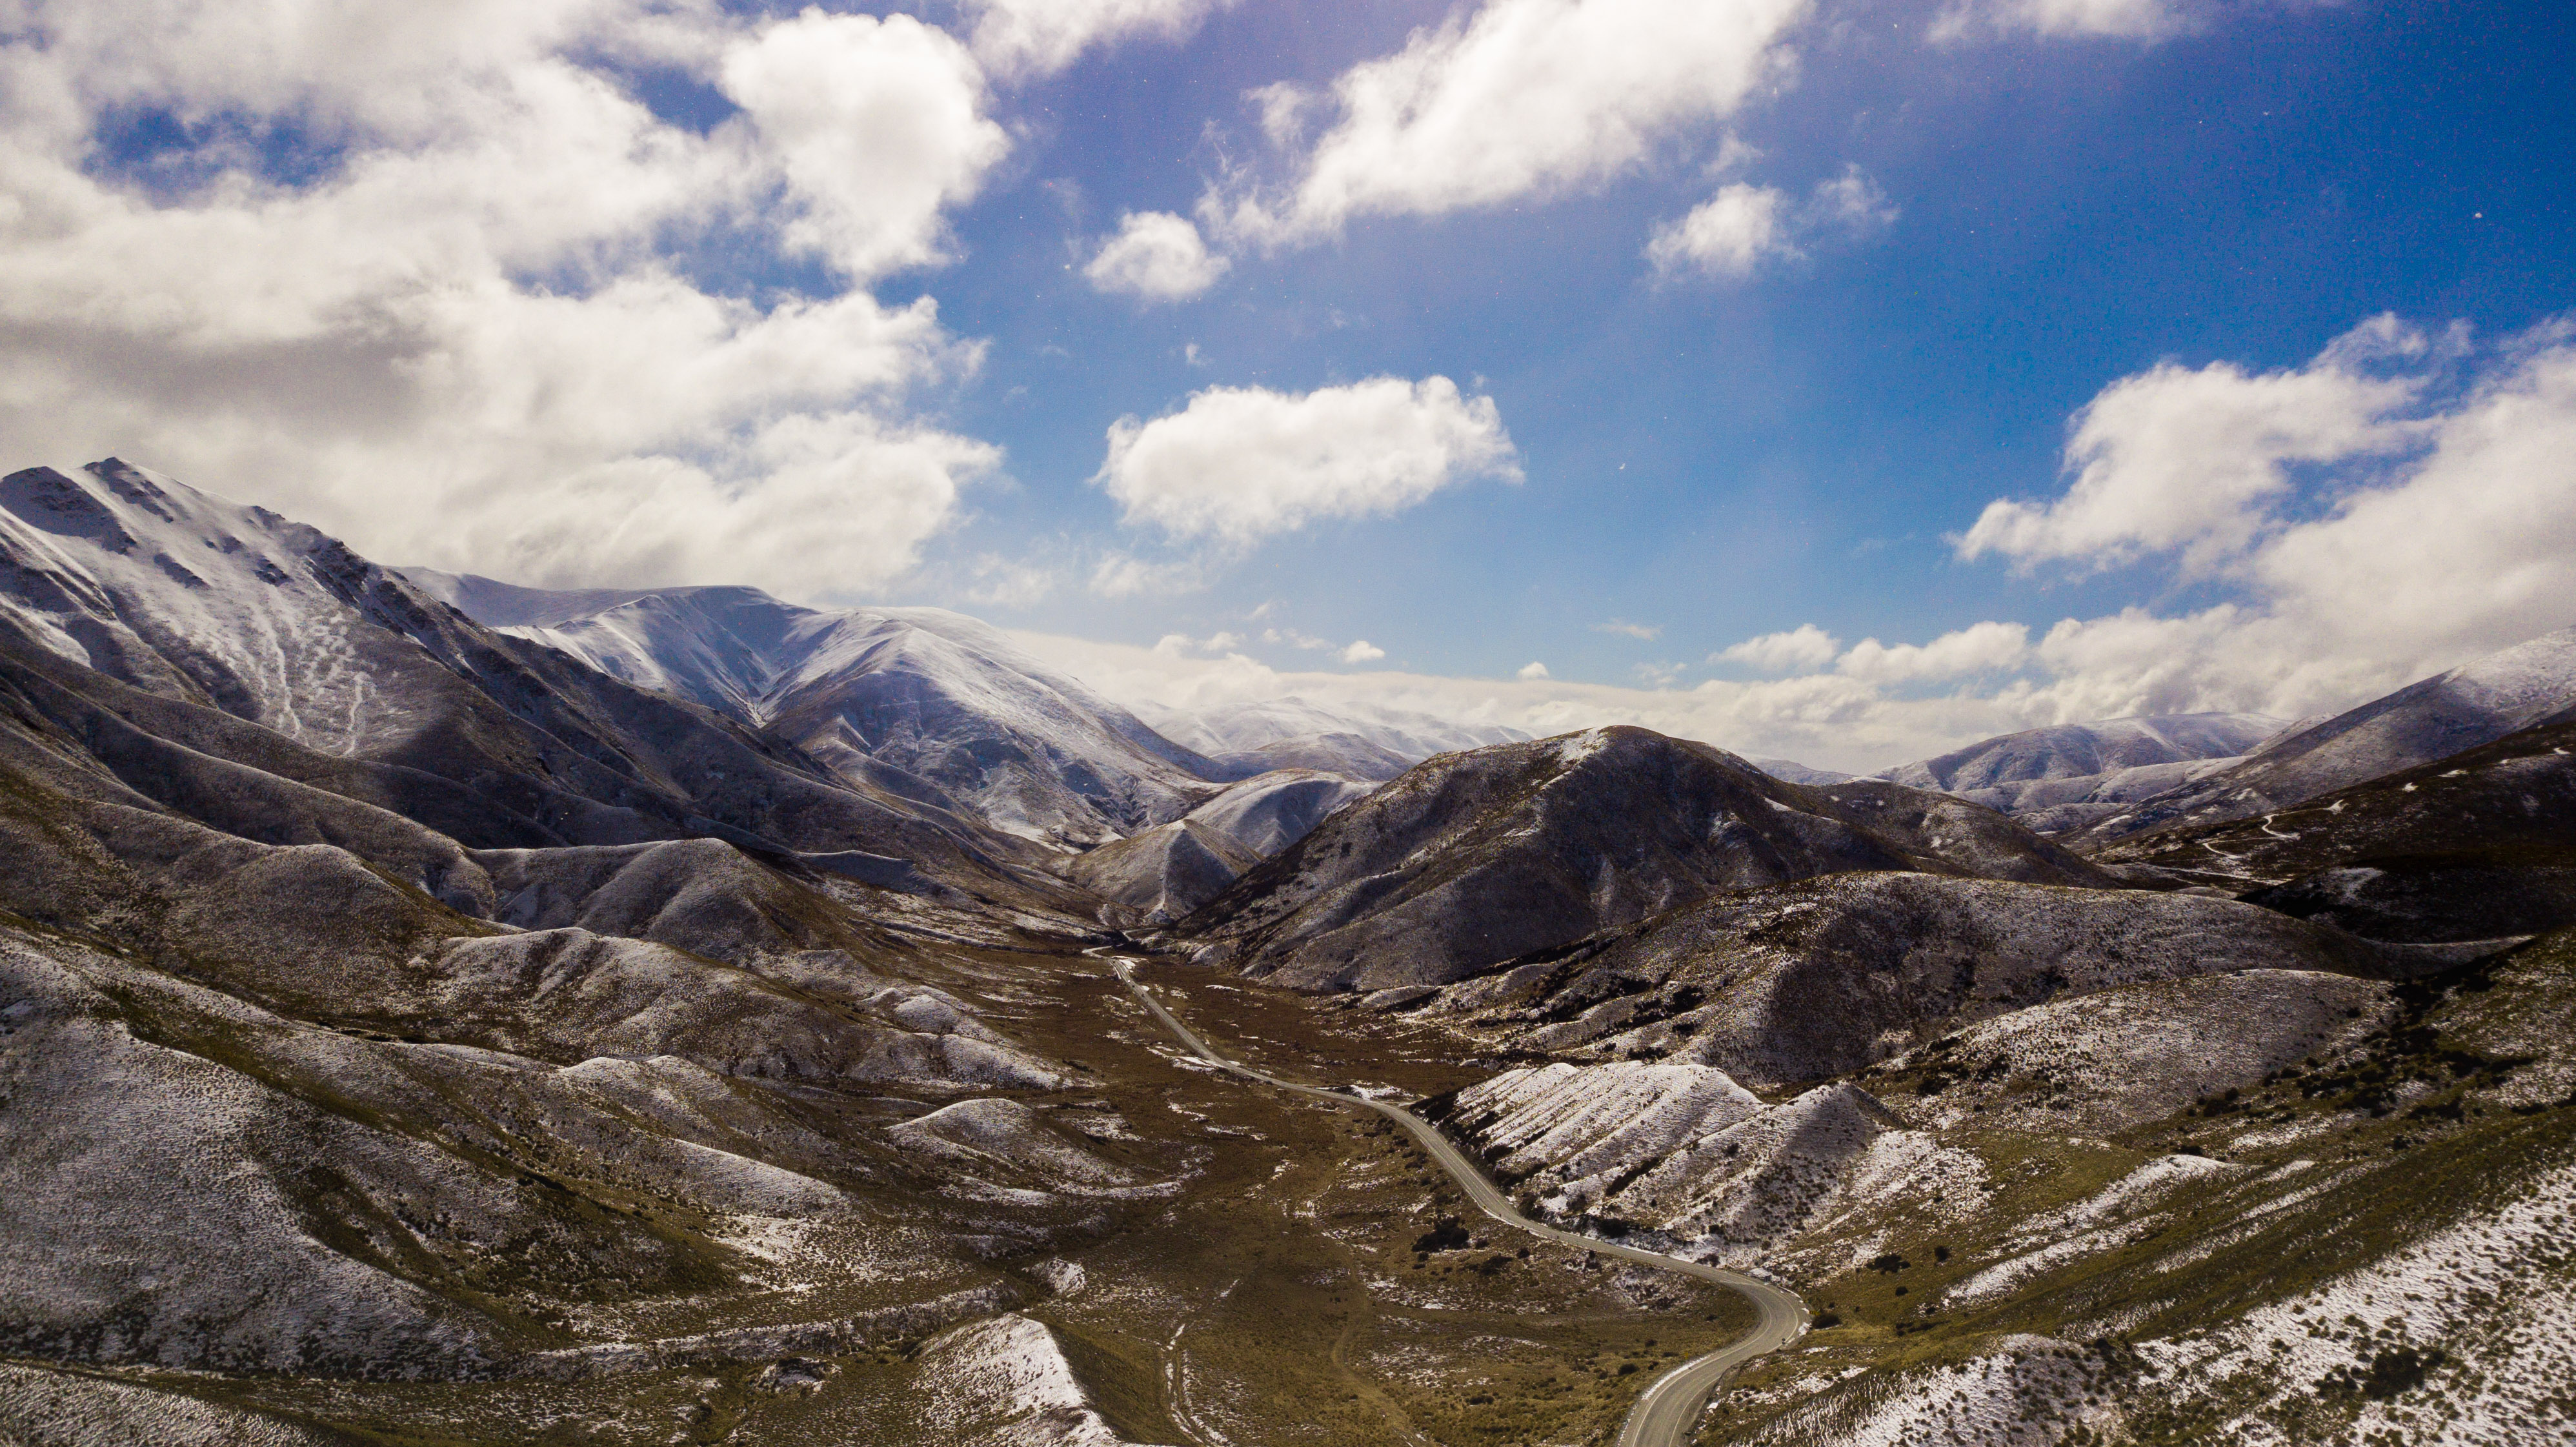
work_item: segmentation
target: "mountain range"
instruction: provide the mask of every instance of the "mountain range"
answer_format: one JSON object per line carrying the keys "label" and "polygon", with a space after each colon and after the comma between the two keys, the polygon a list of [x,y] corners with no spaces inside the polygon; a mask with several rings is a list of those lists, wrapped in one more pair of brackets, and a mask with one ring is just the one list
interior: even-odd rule
{"label": "mountain range", "polygon": [[[975,619],[931,608],[801,608],[746,587],[549,591],[372,562],[317,530],[115,460],[0,483],[0,1438],[41,1444],[941,1441],[999,1447],[1201,1441],[1610,1441],[1645,1383],[1742,1334],[1735,1297],[1581,1250],[1587,1238],[1771,1273],[1808,1303],[1810,1332],[1719,1397],[1708,1431],[1756,1442],[2541,1440],[2563,1427],[2576,1136],[2576,630],[2548,635],[2320,721],[2202,713],[2039,729],[1859,779],[1621,726],[1540,739],[1384,709],[1282,700],[1197,712],[1116,703]],[[1508,1237],[1381,1122],[1222,1075],[1147,1014],[1129,982],[1276,1077],[1410,1101],[1554,1237]]]}

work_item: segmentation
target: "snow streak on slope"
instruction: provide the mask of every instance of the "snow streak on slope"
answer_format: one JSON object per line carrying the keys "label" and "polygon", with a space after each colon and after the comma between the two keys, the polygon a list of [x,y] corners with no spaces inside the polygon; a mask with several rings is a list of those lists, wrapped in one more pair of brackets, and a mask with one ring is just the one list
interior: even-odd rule
{"label": "snow streak on slope", "polygon": [[0,478],[0,565],[9,573],[0,608],[35,638],[65,658],[153,691],[213,704],[316,750],[345,756],[408,733],[415,715],[402,701],[385,697],[363,654],[373,649],[348,605],[314,575],[347,559],[346,549],[316,530],[260,509],[225,502],[111,459],[82,480],[42,467]]}
{"label": "snow streak on slope", "polygon": [[1210,793],[1208,761],[1162,737],[1125,709],[1022,652],[996,630],[965,616],[931,608],[817,610],[787,604],[751,587],[698,587],[639,593],[551,593],[415,569],[413,580],[489,624],[555,648],[627,681],[687,697],[779,733],[829,764],[901,791],[906,783],[968,807],[1004,831],[1059,845],[1090,846],[1178,816]]}
{"label": "snow streak on slope", "polygon": [[2258,714],[2192,714],[2118,719],[2032,730],[1993,738],[1944,755],[1888,770],[1883,777],[1916,787],[1943,789],[2008,814],[2043,834],[2057,834],[2095,823],[2141,801],[2225,769],[2286,728],[2285,721]]}
{"label": "snow streak on slope", "polygon": [[2243,762],[2113,814],[2085,831],[2088,842],[2098,844],[2181,823],[2208,823],[2251,817],[2488,743],[2535,724],[2576,717],[2576,627],[2551,633],[2418,683],[2317,724],[2274,739]]}

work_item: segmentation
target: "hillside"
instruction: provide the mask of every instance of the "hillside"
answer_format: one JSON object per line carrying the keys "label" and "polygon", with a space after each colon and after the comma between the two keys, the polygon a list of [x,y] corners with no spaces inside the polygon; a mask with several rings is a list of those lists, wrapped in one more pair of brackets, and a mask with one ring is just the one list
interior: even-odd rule
{"label": "hillside", "polygon": [[2562,721],[2576,710],[2576,627],[2527,641],[2269,741],[2260,751],[2238,763],[2141,801],[2068,836],[2069,844],[2088,852],[2154,830],[2234,821],[2307,802],[2335,790],[2431,762],[2543,722]]}
{"label": "hillside", "polygon": [[2061,835],[2098,822],[2144,800],[2180,788],[2234,764],[2287,727],[2286,721],[2256,714],[2191,714],[2124,718],[2038,729],[1991,738],[1941,756],[1888,769],[1882,777],[1915,787],[1945,790],[2006,813],[2042,834]]}
{"label": "hillside", "polygon": [[1378,989],[1450,983],[1496,963],[1693,902],[1714,892],[1849,870],[1898,869],[2063,883],[2109,883],[2089,866],[1990,811],[1945,796],[1867,780],[1817,789],[1785,783],[1722,751],[1629,727],[1436,757],[1328,820],[1174,929],[1206,960],[1223,960],[1251,976],[1302,989]]}
{"label": "hillside", "polygon": [[1208,781],[1232,775],[1158,734],[1131,713],[1023,653],[996,630],[962,615],[929,608],[821,610],[791,606],[749,587],[704,587],[629,593],[554,593],[413,569],[406,575],[489,626],[563,652],[609,675],[695,701],[783,739],[853,778],[968,810],[993,827],[1055,846],[1094,845],[1177,817],[1212,793]]}

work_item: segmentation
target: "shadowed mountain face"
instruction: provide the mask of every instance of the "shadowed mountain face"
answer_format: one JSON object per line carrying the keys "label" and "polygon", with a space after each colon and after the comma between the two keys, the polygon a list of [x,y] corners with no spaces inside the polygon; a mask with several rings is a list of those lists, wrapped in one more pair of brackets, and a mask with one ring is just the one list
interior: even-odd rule
{"label": "shadowed mountain face", "polygon": [[2108,864],[2153,866],[2175,876],[2228,889],[2271,909],[2330,923],[2366,937],[2400,941],[2465,941],[2535,933],[2576,923],[2576,722],[2537,726],[2427,764],[2318,796],[2299,806],[2244,820],[2173,828],[2113,845],[2099,856]]}
{"label": "shadowed mountain face", "polygon": [[2436,964],[2243,903],[2190,895],[2057,888],[1911,872],[1864,872],[1720,894],[1686,908],[1501,966],[1480,978],[1450,986],[1418,1007],[1486,1033],[1502,1048],[1577,1058],[1677,1058],[1717,1067],[1737,1081],[1769,1088],[1840,1075],[1930,1041],[1965,1023],[2113,988],[2211,973],[2278,967],[2383,979]]}
{"label": "shadowed mountain face", "polygon": [[1894,869],[2072,884],[2110,883],[2090,866],[1986,809],[1945,796],[1869,780],[1816,789],[1785,783],[1722,751],[1627,727],[1438,757],[1335,815],[1178,927],[1208,959],[1224,958],[1253,974],[1306,990],[1442,985],[1499,962],[1694,902],[1714,892],[1849,870]]}
{"label": "shadowed mountain face", "polygon": [[2413,767],[2499,739],[2523,728],[2576,716],[2576,627],[2551,633],[2416,684],[2324,721],[2274,739],[2244,761],[2143,800],[2089,825],[2068,841],[2088,852],[2150,831],[2239,820],[2308,802],[2326,793]]}
{"label": "shadowed mountain face", "polygon": [[1208,779],[1237,777],[1158,734],[1123,708],[1022,653],[996,630],[964,616],[929,608],[818,610],[789,605],[751,587],[700,587],[643,592],[548,592],[415,568],[406,576],[493,628],[557,648],[614,677],[688,698],[792,742],[858,782],[970,810],[994,828],[1058,846],[1091,846],[1178,817],[1213,792]]}

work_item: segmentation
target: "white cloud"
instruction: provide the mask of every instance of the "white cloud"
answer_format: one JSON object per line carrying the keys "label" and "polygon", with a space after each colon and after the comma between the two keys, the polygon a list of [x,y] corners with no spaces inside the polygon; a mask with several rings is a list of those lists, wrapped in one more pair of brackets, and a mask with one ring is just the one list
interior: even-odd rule
{"label": "white cloud", "polygon": [[1370,662],[1386,658],[1386,652],[1363,639],[1355,641],[1342,650],[1339,656],[1344,663],[1357,664]]}
{"label": "white cloud", "polygon": [[1841,655],[1835,666],[1841,674],[1875,683],[1890,684],[1990,673],[2018,667],[2028,659],[2028,628],[2022,624],[1987,621],[1941,635],[1924,645],[1885,645],[1875,638],[1865,639]]}
{"label": "white cloud", "polygon": [[1125,417],[1109,429],[1107,458],[1094,480],[1119,502],[1127,522],[1150,523],[1177,537],[1212,537],[1238,545],[1322,519],[1380,515],[1412,506],[1444,487],[1481,475],[1519,479],[1513,447],[1490,397],[1465,398],[1448,378],[1436,376],[1414,383],[1387,376],[1297,395],[1256,388],[1215,387],[1194,393],[1182,410],[1147,422]]}
{"label": "white cloud", "polygon": [[[2214,578],[2245,596],[2172,617],[2135,607],[2038,629],[1994,619],[1914,645],[1867,640],[1846,650],[1814,625],[1745,641],[1714,656],[1794,677],[1631,689],[1552,680],[1538,664],[1505,681],[1377,671],[1338,674],[1277,672],[1248,659],[1161,661],[1146,650],[1033,636],[1024,641],[1114,696],[1182,708],[1293,694],[1320,703],[1367,702],[1547,734],[1605,723],[1633,723],[1759,756],[1789,756],[1823,766],[1871,771],[2016,729],[2134,714],[2243,709],[2293,717],[2348,708],[2397,686],[2576,621],[2576,318],[2470,354],[2382,319],[2339,341],[2319,363],[2355,376],[2377,365],[2411,402],[2361,426],[2407,425],[2415,444],[2404,452],[2358,451],[2325,475],[2300,478],[2252,506],[2251,539]],[[2270,465],[2273,432],[2235,429],[2240,456],[2216,449],[2201,464],[2233,477]],[[2266,376],[2239,371],[2208,400],[2223,417],[2275,392]],[[2244,507],[2207,512],[2229,538],[2243,534]],[[2190,411],[2152,412],[2178,431],[2194,426]],[[2084,454],[2081,425],[2069,442],[2070,462]],[[2141,379],[2106,386],[2109,399]]]}
{"label": "white cloud", "polygon": [[[943,333],[931,301],[888,307],[863,291],[745,301],[683,280],[671,258],[717,227],[781,247],[817,246],[854,276],[936,257],[940,208],[971,190],[1004,141],[979,111],[981,82],[957,45],[912,21],[806,15],[772,23],[735,20],[693,3],[396,4],[258,0],[226,5],[89,0],[27,6],[0,52],[0,425],[25,460],[78,463],[111,451],[313,521],[377,557],[497,572],[535,584],[757,581],[800,596],[853,596],[898,578],[956,514],[960,489],[997,464],[994,448],[908,419],[911,392],[972,373],[980,353]],[[606,66],[619,57],[681,67],[724,84],[747,112],[701,133],[659,122]],[[191,122],[206,140],[147,168],[148,187],[94,163],[110,115],[160,108]],[[264,173],[250,135],[312,135],[325,164],[291,181]],[[883,124],[884,134],[861,155],[835,129]]]}
{"label": "white cloud", "polygon": [[1775,188],[1732,182],[1682,218],[1657,228],[1644,253],[1660,275],[1670,276],[1693,272],[1729,279],[1747,277],[1765,261],[1775,257],[1793,258],[1802,254],[1787,238],[1783,212],[1787,195]]}
{"label": "white cloud", "polygon": [[1847,163],[1843,172],[1814,186],[1805,209],[1805,223],[1816,229],[1838,229],[1853,235],[1862,235],[1893,223],[1900,212],[1878,185],[1857,163]]}
{"label": "white cloud", "polygon": [[1209,13],[1225,8],[1232,0],[960,0],[959,8],[973,19],[969,41],[977,57],[996,73],[1016,77],[1047,75],[1067,69],[1089,49],[1139,38],[1175,42],[1185,39]]}
{"label": "white cloud", "polygon": [[[2379,318],[2338,340],[2306,368],[2278,373],[2162,367],[2112,385],[2081,415],[2068,454],[2081,469],[2064,497],[2049,505],[1997,504],[1960,543],[1963,553],[1991,549],[2024,561],[2175,554],[2182,570],[2238,592],[2240,599],[2172,618],[2133,608],[2108,617],[2057,622],[2031,650],[2049,695],[2072,715],[2240,707],[2293,716],[2347,706],[2382,690],[2576,621],[2576,324],[2552,322],[2472,358],[2464,381],[2451,379],[2464,343]],[[2284,469],[2293,458],[2311,464],[2304,476]]]}
{"label": "white cloud", "polygon": [[[1231,266],[1227,258],[1209,253],[1194,223],[1185,218],[1162,211],[1124,214],[1118,234],[1103,244],[1083,272],[1096,290],[1133,296],[1146,301],[1178,301],[1196,297],[1211,288]],[[1187,347],[1187,360],[1198,365],[1196,343]]]}
{"label": "white cloud", "polygon": [[2245,554],[2276,521],[2273,509],[2292,489],[2291,465],[2339,462],[2391,452],[2411,444],[2422,431],[2401,415],[2425,384],[2422,375],[2374,376],[2364,366],[2391,356],[2422,356],[2431,346],[2425,337],[2386,317],[2367,323],[2300,368],[2252,375],[2223,361],[2193,370],[2168,362],[2109,386],[2076,416],[2066,456],[2076,478],[2063,496],[2043,505],[1998,499],[1956,543],[1962,558],[1998,553],[2025,567],[2042,561],[2073,560],[2097,569],[2123,564],[2148,554],[2178,553],[2186,574],[2203,574]]}
{"label": "white cloud", "polygon": [[1532,661],[1516,671],[1515,677],[1524,681],[1546,680],[1551,676],[1544,662]]}
{"label": "white cloud", "polygon": [[1692,273],[1720,279],[1743,280],[1771,260],[1795,260],[1805,255],[1800,238],[1820,236],[1858,237],[1890,224],[1898,213],[1872,179],[1856,165],[1848,165],[1840,175],[1817,184],[1804,205],[1792,206],[1784,190],[1738,182],[1729,184],[1680,219],[1657,226],[1644,252],[1659,276],[1669,278]]}
{"label": "white cloud", "polygon": [[1743,664],[1769,673],[1812,673],[1828,667],[1841,649],[1838,638],[1810,623],[1795,629],[1763,635],[1740,642],[1712,655],[1710,661]]}
{"label": "white cloud", "polygon": [[1330,116],[1330,125],[1297,160],[1297,177],[1280,193],[1211,191],[1201,210],[1221,232],[1266,245],[1306,242],[1337,233],[1350,219],[1373,215],[1435,215],[1592,186],[1640,164],[1667,138],[1711,131],[1784,69],[1786,35],[1811,12],[1810,0],[1490,0],[1471,16],[1414,31],[1402,51],[1355,66],[1333,82],[1328,95],[1277,85],[1255,95],[1273,143],[1297,146],[1316,116]]}
{"label": "white cloud", "polygon": [[730,49],[721,64],[722,88],[744,109],[807,210],[784,233],[788,243],[823,255],[855,280],[942,260],[943,209],[973,196],[985,174],[1008,152],[1008,135],[983,112],[983,73],[958,41],[908,16],[833,15],[809,9]]}
{"label": "white cloud", "polygon": [[2186,0],[1965,0],[1940,12],[1929,31],[1935,41],[1961,40],[1977,35],[2025,32],[2053,38],[2100,37],[2152,42],[2196,30],[2206,23],[2202,5]]}

